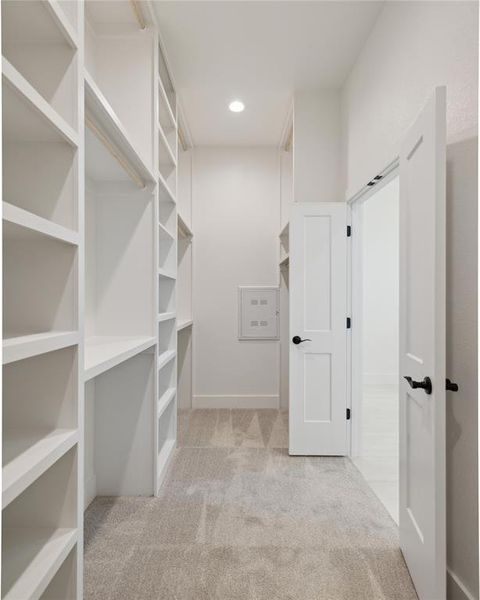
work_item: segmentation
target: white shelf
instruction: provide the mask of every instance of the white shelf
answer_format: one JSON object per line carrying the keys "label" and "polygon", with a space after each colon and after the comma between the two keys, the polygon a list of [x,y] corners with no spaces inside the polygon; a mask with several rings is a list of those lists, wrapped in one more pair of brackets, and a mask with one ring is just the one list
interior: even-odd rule
{"label": "white shelf", "polygon": [[282,229],[279,235],[280,238],[284,238],[289,236],[289,222],[287,222],[285,226]]}
{"label": "white shelf", "polygon": [[177,331],[181,331],[182,330],[193,326],[193,320],[189,319],[183,319],[185,320],[181,320],[177,321]]}
{"label": "white shelf", "polygon": [[166,321],[168,320],[175,319],[176,315],[176,313],[172,311],[167,312],[159,313],[157,317],[157,321],[160,322]]}
{"label": "white shelf", "polygon": [[79,334],[75,331],[49,331],[35,334],[12,337],[3,340],[3,365],[16,361],[75,345],[79,343]]}
{"label": "white shelf", "polygon": [[184,237],[182,238],[192,239],[193,237],[193,233],[186,223],[185,222],[179,213],[177,213],[178,231],[179,236]]}
{"label": "white shelf", "polygon": [[167,195],[169,199],[171,202],[176,203],[176,198],[172,191],[169,187],[165,179],[161,173],[162,172],[158,171],[158,178],[159,184]]}
{"label": "white shelf", "polygon": [[39,430],[7,430],[4,434],[3,458],[4,464],[2,471],[3,486],[2,497],[2,507],[4,508],[70,449],[78,440],[77,430],[67,429],[56,429],[51,431]]}
{"label": "white shelf", "polygon": [[164,443],[158,455],[157,464],[157,488],[159,488],[163,482],[169,465],[173,455],[176,445],[176,440],[169,437]]}
{"label": "white shelf", "polygon": [[176,120],[174,115],[162,80],[160,76],[158,76],[158,83],[160,100],[163,104],[170,120],[172,128],[176,129],[177,125]]}
{"label": "white shelf", "polygon": [[131,141],[129,136],[123,125],[113,109],[104,96],[89,73],[85,69],[84,73],[85,83],[85,92],[86,114],[93,121],[95,125],[109,141],[115,149],[145,183],[155,183],[155,176],[136,149]]}
{"label": "white shelf", "polygon": [[175,238],[173,234],[161,223],[159,223],[159,237],[162,239],[175,240]]}
{"label": "white shelf", "polygon": [[159,149],[159,157],[160,163],[165,164],[163,163],[167,162],[172,165],[174,169],[177,165],[177,161],[174,154],[161,125],[161,123],[158,123],[159,137],[163,150],[161,146]]}
{"label": "white shelf", "polygon": [[157,369],[159,370],[161,369],[172,360],[174,359],[176,355],[176,351],[174,350],[168,350],[159,354],[157,365]]}
{"label": "white shelf", "polygon": [[77,529],[61,528],[57,529],[22,527],[9,529],[5,527],[3,531],[3,550],[2,600],[14,600],[39,598],[50,582],[76,543],[77,539]]}
{"label": "white shelf", "polygon": [[85,339],[85,359],[84,380],[87,381],[131,358],[149,348],[155,345],[156,341],[155,337],[145,337],[96,336]]}
{"label": "white shelf", "polygon": [[3,86],[4,126],[3,136],[8,140],[23,141],[65,141],[74,147],[78,147],[79,139],[77,134],[70,126],[33,87],[13,66],[7,59],[2,58],[2,80],[7,86]]}
{"label": "white shelf", "polygon": [[9,203],[3,201],[3,221],[18,227],[11,227],[9,234],[14,238],[17,234],[20,236],[27,230],[33,232],[64,242],[71,245],[78,246],[79,242],[79,234],[71,229],[68,229],[49,220],[38,216],[30,212]]}
{"label": "white shelf", "polygon": [[159,268],[158,271],[158,275],[165,278],[172,280],[176,280],[176,275],[170,272],[165,270],[166,269]]}
{"label": "white shelf", "polygon": [[176,387],[171,387],[166,390],[158,400],[157,409],[157,418],[160,418],[170,403],[174,399],[176,392]]}

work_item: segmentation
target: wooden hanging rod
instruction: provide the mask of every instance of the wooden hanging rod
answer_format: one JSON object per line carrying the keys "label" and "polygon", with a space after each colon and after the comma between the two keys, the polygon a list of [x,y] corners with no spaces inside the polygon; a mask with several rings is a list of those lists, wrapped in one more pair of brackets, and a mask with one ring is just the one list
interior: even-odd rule
{"label": "wooden hanging rod", "polygon": [[101,142],[126,172],[135,184],[141,189],[145,189],[146,185],[144,181],[140,176],[119,151],[111,142],[107,135],[102,131],[88,115],[85,115],[85,124]]}
{"label": "wooden hanging rod", "polygon": [[141,1],[137,0],[130,0],[130,2],[136,18],[138,22],[141,29],[145,30],[147,26],[146,23],[143,13],[141,5]]}

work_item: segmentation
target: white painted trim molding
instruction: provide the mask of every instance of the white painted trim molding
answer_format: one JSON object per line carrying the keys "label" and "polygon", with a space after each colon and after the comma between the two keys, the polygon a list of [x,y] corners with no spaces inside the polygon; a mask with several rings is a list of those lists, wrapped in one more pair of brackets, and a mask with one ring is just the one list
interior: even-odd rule
{"label": "white painted trim molding", "polygon": [[447,566],[447,596],[449,600],[477,600],[477,597],[472,594],[467,587],[461,580],[452,570],[451,568]]}
{"label": "white painted trim molding", "polygon": [[194,395],[192,399],[192,409],[279,409],[279,395],[262,395],[256,396],[250,395],[246,396],[240,395],[215,395],[211,396],[203,395]]}
{"label": "white painted trim molding", "polygon": [[399,378],[397,373],[385,373],[365,372],[363,376],[363,385],[398,385]]}

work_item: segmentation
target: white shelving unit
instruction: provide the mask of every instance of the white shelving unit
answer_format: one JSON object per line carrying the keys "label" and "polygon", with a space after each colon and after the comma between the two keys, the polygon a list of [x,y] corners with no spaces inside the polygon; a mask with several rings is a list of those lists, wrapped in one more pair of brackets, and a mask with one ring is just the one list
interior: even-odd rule
{"label": "white shelving unit", "polygon": [[82,599],[83,531],[81,489],[83,389],[81,382],[81,363],[83,356],[82,318],[81,314],[83,282],[81,263],[83,251],[83,123],[80,119],[83,99],[83,17],[80,3],[72,3],[67,14],[56,0],[22,2],[7,0],[2,3],[2,100],[4,280],[2,526],[2,600],[48,598],[51,591],[60,591],[64,600]]}
{"label": "white shelving unit", "polygon": [[[194,331],[192,291],[193,242],[192,219],[192,151],[184,146],[179,153],[178,206],[177,229],[178,233],[177,280],[177,309],[178,359],[177,390],[178,404],[180,408],[190,408],[192,404],[192,348]],[[182,134],[181,139],[186,138]]]}
{"label": "white shelving unit", "polygon": [[157,325],[158,329],[156,426],[155,438],[156,455],[155,460],[156,490],[157,493],[163,481],[176,445],[177,415],[177,393],[176,384],[177,362],[177,343],[176,328],[177,308],[177,166],[178,147],[176,95],[160,37],[157,37],[155,98],[157,133],[158,142],[156,160],[158,168],[157,205],[158,232],[157,245],[157,275],[158,279],[157,298]]}
{"label": "white shelving unit", "polygon": [[[4,288],[3,390],[2,599],[82,600],[83,511],[96,495],[157,495],[176,445],[177,413],[177,186],[178,140],[176,93],[149,3],[50,0],[2,1],[3,190]],[[182,331],[192,324],[180,320]]]}
{"label": "white shelving unit", "polygon": [[85,4],[86,37],[85,54],[85,244],[85,356],[83,374],[85,386],[85,507],[97,495],[152,495],[157,491],[154,473],[155,441],[150,419],[156,408],[155,375],[155,359],[157,343],[156,287],[157,271],[156,251],[159,235],[156,219],[157,178],[154,163],[156,141],[152,132],[156,122],[152,75],[156,58],[156,32],[148,18],[144,30],[130,3],[114,2],[106,3],[92,0]]}
{"label": "white shelving unit", "polygon": [[281,180],[281,218],[279,238],[279,289],[280,311],[280,406],[284,409],[288,408],[289,402],[289,360],[290,342],[289,319],[289,237],[289,227],[290,211],[293,200],[293,170],[294,138],[293,107],[290,116],[290,120],[286,128],[280,154]]}

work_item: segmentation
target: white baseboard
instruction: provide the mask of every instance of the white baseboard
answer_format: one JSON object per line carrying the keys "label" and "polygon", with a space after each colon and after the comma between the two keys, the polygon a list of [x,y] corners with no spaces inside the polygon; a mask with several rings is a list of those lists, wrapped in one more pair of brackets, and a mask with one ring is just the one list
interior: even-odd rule
{"label": "white baseboard", "polygon": [[227,395],[223,396],[217,395],[210,396],[204,395],[195,395],[192,399],[192,408],[197,409],[279,409],[279,395],[261,395],[257,396]]}
{"label": "white baseboard", "polygon": [[363,383],[366,385],[393,385],[398,384],[398,373],[377,373],[367,372],[363,374]]}
{"label": "white baseboard", "polygon": [[467,587],[455,573],[447,566],[447,596],[448,600],[478,600],[478,597],[476,597],[471,593]]}

